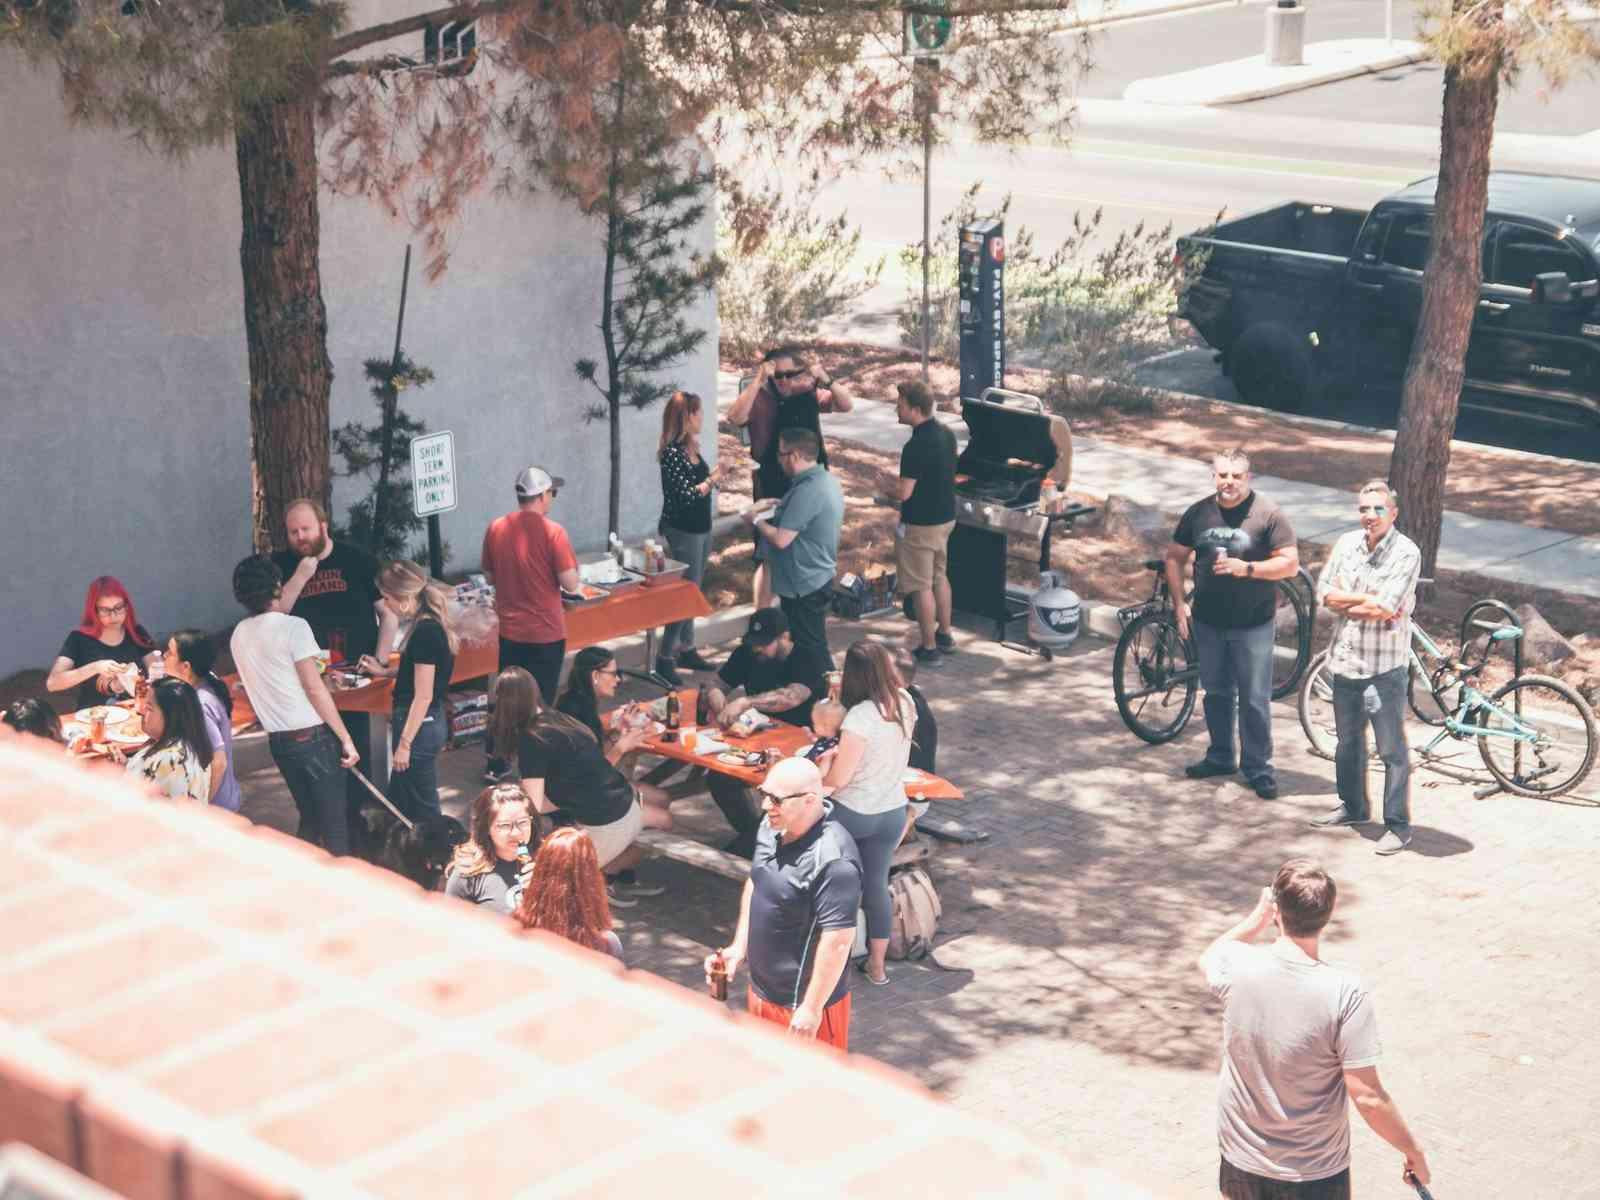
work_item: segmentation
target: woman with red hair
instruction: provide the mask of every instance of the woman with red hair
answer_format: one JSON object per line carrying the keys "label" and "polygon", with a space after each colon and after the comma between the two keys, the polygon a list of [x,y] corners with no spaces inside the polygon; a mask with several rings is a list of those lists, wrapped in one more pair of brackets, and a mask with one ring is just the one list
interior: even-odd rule
{"label": "woman with red hair", "polygon": [[152,637],[138,622],[131,597],[119,580],[105,575],[90,582],[80,625],[68,634],[46,680],[47,690],[57,692],[75,688],[74,705],[80,709],[104,702],[106,696],[132,695],[136,676],[144,674],[144,658],[156,650]]}
{"label": "woman with red hair", "polygon": [[605,883],[593,842],[581,828],[570,826],[556,830],[540,847],[515,915],[523,927],[551,932],[590,949],[611,954],[619,961],[624,961],[621,943],[613,930]]}

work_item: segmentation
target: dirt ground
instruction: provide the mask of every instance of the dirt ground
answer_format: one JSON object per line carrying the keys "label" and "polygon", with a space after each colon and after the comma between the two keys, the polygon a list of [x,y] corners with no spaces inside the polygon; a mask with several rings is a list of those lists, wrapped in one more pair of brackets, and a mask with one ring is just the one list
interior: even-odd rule
{"label": "dirt ground", "polygon": [[[1107,410],[1092,417],[1071,416],[1072,430],[1105,441],[1198,458],[1215,446],[1246,446],[1256,472],[1341,488],[1353,478],[1386,476],[1393,438],[1380,431],[1335,429],[1288,419],[1279,414],[1201,399],[1161,394],[1154,399],[1154,412],[1133,415]],[[1459,513],[1586,535],[1600,532],[1600,465],[1578,463],[1456,442],[1453,446],[1444,506]],[[895,383],[921,377],[919,359],[908,352],[851,343],[824,343],[815,348],[826,371],[847,376],[860,397],[892,403]],[[930,385],[942,408],[955,409],[959,367],[942,359],[930,365]],[[1049,375],[1041,370],[1009,369],[1009,386],[1039,395],[1048,392]],[[726,371],[749,370],[740,364],[723,363]]]}

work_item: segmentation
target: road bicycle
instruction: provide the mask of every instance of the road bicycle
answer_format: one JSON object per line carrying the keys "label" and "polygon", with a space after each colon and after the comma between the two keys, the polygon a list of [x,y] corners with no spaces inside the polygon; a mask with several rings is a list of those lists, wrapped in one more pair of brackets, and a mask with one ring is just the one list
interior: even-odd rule
{"label": "road bicycle", "polygon": [[[1457,657],[1450,657],[1414,620],[1408,659],[1407,705],[1417,719],[1438,731],[1418,753],[1426,757],[1447,739],[1475,739],[1485,765],[1501,789],[1525,796],[1554,797],[1570,791],[1583,781],[1593,766],[1597,750],[1596,719],[1590,706],[1573,688],[1558,679],[1523,672],[1519,648],[1523,632],[1512,610],[1497,600],[1481,600],[1468,607],[1460,625]],[[1337,741],[1327,650],[1316,657],[1300,688],[1298,707],[1300,721],[1314,754],[1333,760]],[[1496,649],[1513,646],[1514,678],[1488,695],[1471,682],[1483,672]],[[1370,726],[1367,732],[1369,755],[1374,749]]]}
{"label": "road bicycle", "polygon": [[[1193,639],[1179,634],[1163,559],[1149,559],[1142,564],[1155,575],[1151,595],[1146,601],[1117,610],[1122,630],[1113,657],[1113,688],[1119,713],[1131,732],[1148,743],[1161,744],[1179,736],[1192,715],[1199,685],[1198,653]],[[1294,577],[1276,582],[1276,595],[1273,698],[1278,699],[1295,692],[1311,658],[1315,587],[1309,573],[1302,567]]]}

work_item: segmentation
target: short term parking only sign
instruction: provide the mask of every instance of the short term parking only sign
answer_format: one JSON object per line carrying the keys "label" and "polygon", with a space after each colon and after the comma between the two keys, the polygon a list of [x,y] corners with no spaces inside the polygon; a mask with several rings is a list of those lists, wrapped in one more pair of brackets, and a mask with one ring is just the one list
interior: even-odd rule
{"label": "short term parking only sign", "polygon": [[449,430],[413,438],[410,444],[414,511],[417,516],[424,517],[454,510],[457,506],[457,496],[453,434]]}

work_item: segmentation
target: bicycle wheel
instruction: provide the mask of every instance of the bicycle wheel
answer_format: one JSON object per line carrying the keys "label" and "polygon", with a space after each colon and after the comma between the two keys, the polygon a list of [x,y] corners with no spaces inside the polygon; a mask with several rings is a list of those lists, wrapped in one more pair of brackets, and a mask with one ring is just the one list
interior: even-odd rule
{"label": "bicycle wheel", "polygon": [[1311,646],[1310,616],[1300,587],[1291,579],[1277,581],[1274,621],[1273,674],[1272,699],[1280,699],[1293,693],[1300,682],[1310,658]]}
{"label": "bicycle wheel", "polygon": [[1192,658],[1189,644],[1180,636],[1174,617],[1168,612],[1159,611],[1142,614],[1124,630],[1117,643],[1113,663],[1113,685],[1118,711],[1132,733],[1153,745],[1170,741],[1182,731],[1193,712],[1199,681],[1197,660]]}
{"label": "bicycle wheel", "polygon": [[[1528,674],[1512,681],[1489,698],[1494,708],[1479,706],[1475,714],[1480,752],[1489,771],[1505,790],[1532,797],[1555,797],[1572,790],[1588,775],[1596,755],[1597,739],[1595,714],[1579,694],[1561,680]],[[1519,726],[1535,735],[1532,740],[1522,740],[1508,735]]]}
{"label": "bicycle wheel", "polygon": [[1337,742],[1331,679],[1328,670],[1328,652],[1324,651],[1314,659],[1300,686],[1297,703],[1300,723],[1313,752],[1324,759],[1333,760]]}

